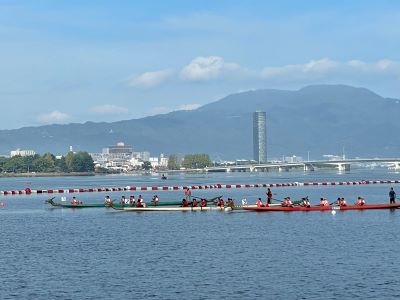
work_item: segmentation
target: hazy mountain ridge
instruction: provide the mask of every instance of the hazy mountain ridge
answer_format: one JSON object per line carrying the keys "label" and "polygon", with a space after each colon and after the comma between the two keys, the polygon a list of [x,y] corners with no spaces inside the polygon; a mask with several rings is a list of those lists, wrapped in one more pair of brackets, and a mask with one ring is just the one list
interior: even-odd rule
{"label": "hazy mountain ridge", "polygon": [[86,150],[92,152],[100,152],[103,147],[121,141],[132,145],[136,151],[148,150],[155,155],[161,153],[184,153],[203,152],[210,153],[213,158],[231,159],[236,158],[252,158],[252,113],[257,110],[267,111],[267,126],[268,154],[269,158],[290,155],[306,156],[309,150],[312,158],[319,158],[323,154],[340,154],[344,145],[348,156],[363,156],[400,157],[400,140],[397,136],[400,126],[397,120],[400,112],[400,104],[398,99],[384,98],[364,88],[357,88],[341,85],[318,85],[303,88],[297,91],[273,90],[258,90],[229,95],[216,102],[210,103],[192,111],[177,111],[145,118],[107,123],[103,122],[99,123],[89,122],[82,124],[50,125],[0,131],[0,153],[6,154],[16,148],[33,149],[41,153],[49,151],[55,153],[65,153],[71,144],[76,150]]}

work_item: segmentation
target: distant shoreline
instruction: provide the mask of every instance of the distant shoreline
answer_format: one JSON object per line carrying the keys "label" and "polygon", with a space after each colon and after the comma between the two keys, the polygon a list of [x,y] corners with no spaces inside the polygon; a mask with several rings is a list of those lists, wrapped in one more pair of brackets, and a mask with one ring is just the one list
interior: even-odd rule
{"label": "distant shoreline", "polygon": [[94,172],[71,172],[69,173],[57,172],[55,173],[0,173],[0,178],[24,177],[56,177],[75,176],[91,176],[100,175],[102,174],[97,174]]}

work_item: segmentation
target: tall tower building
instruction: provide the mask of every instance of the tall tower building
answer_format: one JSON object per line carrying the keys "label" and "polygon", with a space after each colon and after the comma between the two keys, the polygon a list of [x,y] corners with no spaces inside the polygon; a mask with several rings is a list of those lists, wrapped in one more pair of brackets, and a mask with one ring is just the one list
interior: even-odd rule
{"label": "tall tower building", "polygon": [[260,163],[264,163],[267,162],[266,138],[266,112],[257,111],[253,113],[253,142],[254,160]]}

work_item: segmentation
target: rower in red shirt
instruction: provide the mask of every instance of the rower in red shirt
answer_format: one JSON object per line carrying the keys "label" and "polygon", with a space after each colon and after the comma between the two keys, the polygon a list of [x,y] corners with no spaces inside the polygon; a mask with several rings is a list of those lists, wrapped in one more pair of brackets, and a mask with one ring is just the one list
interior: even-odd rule
{"label": "rower in red shirt", "polygon": [[207,205],[207,201],[205,199],[201,199],[201,204],[200,202],[201,207],[206,207]]}
{"label": "rower in red shirt", "polygon": [[264,204],[263,206],[261,198],[258,198],[257,203],[256,201],[257,207],[264,207]]}
{"label": "rower in red shirt", "polygon": [[182,207],[188,207],[189,205],[187,200],[185,199],[183,199],[182,202]]}
{"label": "rower in red shirt", "polygon": [[217,206],[222,207],[226,206],[225,205],[224,201],[221,197],[218,202]]}
{"label": "rower in red shirt", "polygon": [[194,198],[192,202],[192,207],[197,207],[198,203]]}

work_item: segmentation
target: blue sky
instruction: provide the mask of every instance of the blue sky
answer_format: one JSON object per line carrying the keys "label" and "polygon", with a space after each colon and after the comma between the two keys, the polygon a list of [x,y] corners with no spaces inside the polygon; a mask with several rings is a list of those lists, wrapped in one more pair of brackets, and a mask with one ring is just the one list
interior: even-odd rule
{"label": "blue sky", "polygon": [[252,89],[266,88],[295,89],[311,84],[338,83],[366,87],[386,97],[400,98],[400,1],[196,1],[4,1],[0,2],[0,101],[4,110],[0,119],[0,130],[47,124],[95,121],[111,121],[135,118],[182,109],[192,109],[232,93]]}

